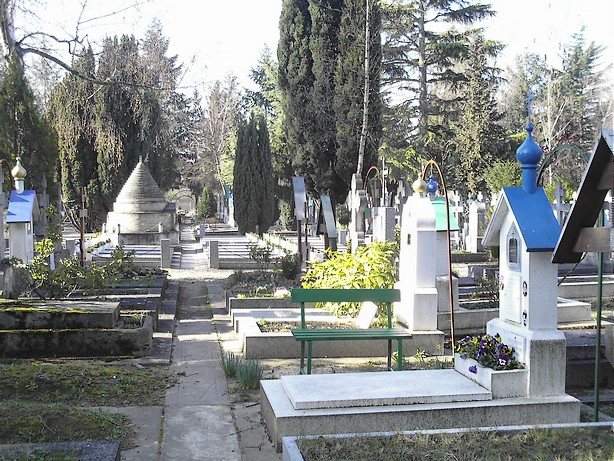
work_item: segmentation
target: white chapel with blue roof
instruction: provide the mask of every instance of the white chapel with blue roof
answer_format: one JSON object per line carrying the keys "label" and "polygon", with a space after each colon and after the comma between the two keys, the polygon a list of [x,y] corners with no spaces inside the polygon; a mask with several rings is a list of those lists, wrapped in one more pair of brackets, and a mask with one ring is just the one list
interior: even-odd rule
{"label": "white chapel with blue roof", "polygon": [[499,282],[500,304],[499,317],[487,323],[487,333],[492,335],[499,334],[505,343],[515,348],[518,360],[528,369],[526,395],[530,397],[560,396],[565,394],[566,346],[564,334],[557,329],[557,276],[558,266],[550,261],[561,231],[560,226],[554,215],[547,197],[542,187],[537,187],[537,166],[542,156],[542,151],[532,138],[533,125],[529,123],[527,127],[527,138],[517,151],[516,156],[521,165],[522,173],[522,186],[503,188],[483,238],[484,246],[499,247]]}
{"label": "white chapel with blue roof", "polygon": [[25,169],[21,165],[18,157],[17,160],[17,166],[12,170],[12,174],[16,181],[16,190],[11,190],[6,218],[9,232],[9,256],[21,259],[25,264],[29,264],[32,260],[34,255],[34,229],[35,223],[39,218],[39,206],[36,191],[32,190],[24,190],[23,183],[26,173]]}

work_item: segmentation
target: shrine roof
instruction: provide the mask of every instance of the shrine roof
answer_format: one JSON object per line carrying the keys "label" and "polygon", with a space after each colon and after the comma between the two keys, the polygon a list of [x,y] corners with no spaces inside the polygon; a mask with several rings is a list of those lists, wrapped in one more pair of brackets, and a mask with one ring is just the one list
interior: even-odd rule
{"label": "shrine roof", "polygon": [[611,184],[612,170],[611,166],[614,159],[614,130],[602,130],[601,134],[596,143],[591,157],[578,190],[577,198],[569,214],[551,260],[556,263],[577,263],[582,259],[583,253],[574,249],[580,233],[583,228],[590,228],[594,226],[601,210],[609,188],[602,184],[606,176],[609,176],[609,183]]}
{"label": "shrine roof", "polygon": [[499,233],[504,220],[508,213],[512,214],[528,252],[541,252],[552,251],[555,247],[561,232],[561,228],[553,213],[552,208],[543,189],[538,187],[534,193],[529,193],[521,187],[504,187],[492,217],[483,236],[483,246],[499,246]]}
{"label": "shrine roof", "polygon": [[[435,212],[436,224],[436,231],[447,231],[447,226],[446,213],[445,198],[442,196],[438,196],[431,200]],[[452,211],[449,211],[450,227],[450,231],[458,231],[459,227],[458,223]]]}
{"label": "shrine roof", "polygon": [[10,197],[6,220],[7,223],[20,223],[32,221],[32,217],[37,217],[38,213],[38,204],[35,190],[25,190],[19,195],[16,190],[12,190],[10,196]]}

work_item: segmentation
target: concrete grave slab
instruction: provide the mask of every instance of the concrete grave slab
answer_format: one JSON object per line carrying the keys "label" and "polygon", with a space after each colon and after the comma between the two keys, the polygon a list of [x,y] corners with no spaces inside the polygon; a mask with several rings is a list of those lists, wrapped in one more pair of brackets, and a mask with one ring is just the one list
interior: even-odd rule
{"label": "concrete grave slab", "polygon": [[431,371],[426,370],[372,373],[357,373],[281,376],[281,383],[296,410],[307,409],[341,408],[426,403],[476,401],[491,399],[491,393],[484,388],[455,371],[451,370],[439,370],[436,375]]}

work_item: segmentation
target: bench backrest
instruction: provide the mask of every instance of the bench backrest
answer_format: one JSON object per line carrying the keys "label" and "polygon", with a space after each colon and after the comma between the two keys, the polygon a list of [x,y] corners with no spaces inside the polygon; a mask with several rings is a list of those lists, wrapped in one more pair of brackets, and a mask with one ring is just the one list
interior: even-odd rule
{"label": "bench backrest", "polygon": [[313,302],[317,303],[332,302],[364,302],[369,301],[374,302],[387,303],[387,324],[388,328],[392,328],[392,320],[391,303],[400,302],[400,290],[396,289],[313,289],[293,288],[291,291],[291,301],[301,303],[301,328],[305,328],[305,302]]}

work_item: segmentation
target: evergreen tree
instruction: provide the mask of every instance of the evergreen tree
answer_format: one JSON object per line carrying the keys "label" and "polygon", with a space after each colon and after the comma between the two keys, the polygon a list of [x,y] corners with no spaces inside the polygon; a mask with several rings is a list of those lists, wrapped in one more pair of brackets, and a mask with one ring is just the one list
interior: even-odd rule
{"label": "evergreen tree", "polygon": [[434,142],[446,138],[451,134],[447,129],[451,115],[455,112],[453,99],[442,97],[446,88],[456,88],[458,83],[464,79],[464,75],[454,67],[467,52],[467,37],[473,34],[472,30],[457,31],[451,27],[455,24],[470,26],[479,20],[495,15],[489,4],[474,4],[466,0],[396,0],[385,6],[384,14],[384,29],[385,33],[384,54],[384,71],[386,84],[406,91],[406,96],[400,104],[410,113],[408,119],[417,121],[410,131],[411,142],[418,153],[428,158],[441,162],[443,157],[442,147]]}
{"label": "evergreen tree", "polygon": [[[322,193],[329,193],[334,204],[345,200],[358,164],[358,143],[362,125],[365,66],[364,51],[366,10],[367,2],[355,2],[336,0],[287,0],[283,3],[280,21],[280,38],[278,50],[279,68],[279,85],[282,92],[286,131],[289,151],[293,153],[295,170],[304,176],[308,190],[317,197]],[[377,2],[368,2],[374,11],[370,23],[373,43],[369,49],[373,59],[371,89],[368,96],[371,113],[368,123],[369,152],[363,166],[363,174],[375,161],[375,153],[379,147],[380,117],[379,103],[378,42],[380,32]]]}
{"label": "evergreen tree", "polygon": [[[95,91],[94,84],[89,80],[70,74],[65,77],[63,82],[55,87],[51,94],[48,112],[57,136],[58,148],[60,155],[60,171],[62,190],[62,197],[64,208],[73,224],[77,225],[79,221],[79,211],[81,203],[81,189],[99,191],[98,183],[97,154],[95,149],[94,126],[94,106],[91,98]],[[91,47],[85,49],[75,62],[74,67],[81,75],[94,77],[95,73],[95,59]],[[91,216],[96,216],[99,210],[95,207],[89,211]]]}
{"label": "evergreen tree", "polygon": [[271,154],[268,131],[265,118],[261,115],[252,114],[248,122],[241,125],[238,130],[234,169],[233,195],[234,199],[234,214],[240,233],[257,232],[261,234],[267,231],[275,220],[276,206],[273,191],[273,183]]}
{"label": "evergreen tree", "polygon": [[201,195],[198,201],[196,209],[196,216],[203,218],[210,218],[214,217],[217,210],[216,204],[216,200],[215,196],[209,187],[205,186]]}
{"label": "evergreen tree", "polygon": [[158,179],[160,187],[164,189],[170,188],[177,178],[175,161],[176,147],[178,145],[181,128],[179,126],[183,121],[184,100],[185,96],[177,91],[177,83],[180,77],[182,67],[178,63],[178,55],[168,56],[169,39],[163,36],[162,26],[159,20],[155,20],[147,31],[142,45],[141,64],[144,70],[143,75],[143,85],[151,90],[149,96],[151,103],[151,107],[146,116],[146,124],[150,126],[152,139],[149,151],[144,158],[153,176]]}
{"label": "evergreen tree", "polygon": [[337,164],[336,119],[334,108],[335,86],[335,72],[337,60],[339,56],[339,31],[343,0],[310,0],[309,5],[309,11],[311,18],[311,29],[309,37],[309,48],[312,59],[313,84],[308,102],[309,115],[314,123],[306,133],[307,141],[310,147],[307,151],[308,156],[303,158],[301,162],[318,193],[329,193],[334,201],[345,198],[348,188],[336,169]]}
{"label": "evergreen tree", "polygon": [[277,51],[278,61],[278,82],[282,95],[282,106],[285,117],[284,121],[289,153],[292,157],[292,161],[295,171],[305,176],[307,187],[314,193],[316,188],[315,184],[309,172],[314,170],[315,166],[302,161],[312,158],[313,152],[306,135],[313,130],[314,121],[309,109],[312,90],[314,82],[313,65],[313,60],[310,48],[311,20],[308,0],[283,0],[279,26],[280,34]]}
{"label": "evergreen tree", "polygon": [[381,51],[381,11],[378,1],[370,1],[346,2],[344,7],[340,25],[339,52],[335,76],[335,107],[337,153],[336,151],[337,171],[347,184],[357,169],[359,145],[361,135],[364,105],[365,67],[365,36],[366,8],[369,7],[369,63],[368,76],[369,80],[367,137],[365,147],[365,156],[361,173],[363,177],[371,166],[377,164],[377,158],[382,132],[382,101],[380,93]]}
{"label": "evergreen tree", "polygon": [[498,112],[495,96],[497,90],[498,70],[488,66],[488,57],[494,55],[501,47],[498,43],[485,41],[481,32],[470,38],[467,58],[462,65],[467,80],[459,86],[461,95],[459,103],[460,117],[454,124],[454,141],[458,157],[458,167],[454,171],[449,185],[456,189],[474,194],[485,189],[484,171],[496,159],[502,159],[511,154],[509,147],[505,145],[505,132],[500,123],[501,116]]}
{"label": "evergreen tree", "polygon": [[271,55],[270,50],[265,47],[256,67],[251,69],[250,78],[260,88],[256,91],[247,91],[248,106],[250,110],[265,114],[269,131],[272,156],[272,162],[276,185],[275,194],[279,202],[280,213],[287,210],[288,218],[286,228],[291,228],[295,224],[292,218],[292,210],[294,206],[294,197],[292,185],[292,179],[294,171],[284,129],[284,115],[281,105],[282,94],[278,84],[278,65]]}
{"label": "evergreen tree", "polygon": [[[10,165],[14,165],[17,157],[21,158],[21,163],[27,172],[25,188],[41,191],[44,176],[48,182],[48,193],[56,190],[52,186],[57,180],[56,168],[57,164],[57,150],[51,127],[48,122],[38,111],[34,101],[34,95],[24,74],[23,69],[14,58],[7,62],[7,67],[1,77],[0,88],[0,157],[6,160]],[[5,175],[5,180],[9,180],[8,169],[3,169]]]}

